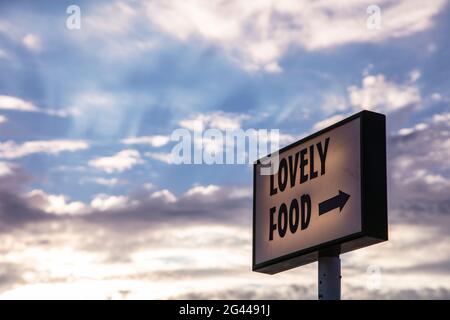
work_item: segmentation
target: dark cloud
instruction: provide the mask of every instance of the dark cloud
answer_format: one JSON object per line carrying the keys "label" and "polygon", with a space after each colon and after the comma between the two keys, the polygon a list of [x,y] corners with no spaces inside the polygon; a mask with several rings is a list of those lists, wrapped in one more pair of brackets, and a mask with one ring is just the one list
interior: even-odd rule
{"label": "dark cloud", "polygon": [[30,176],[17,166],[12,166],[11,173],[1,176],[0,177],[0,230],[15,226],[19,224],[30,222],[39,221],[46,219],[47,215],[41,211],[33,208],[20,196],[24,191],[24,185],[31,180]]}
{"label": "dark cloud", "polygon": [[12,285],[16,285],[22,283],[22,274],[23,273],[22,266],[19,264],[5,263],[0,263],[0,292],[4,289],[11,287]]}
{"label": "dark cloud", "polygon": [[387,273],[400,274],[412,273],[433,274],[448,274],[450,270],[450,260],[445,260],[440,262],[428,263],[419,263],[414,265],[401,268],[392,268],[386,269],[383,271]]}
{"label": "dark cloud", "polygon": [[0,192],[0,220],[2,224],[0,228],[8,226],[12,226],[33,221],[34,222],[40,221],[46,219],[48,219],[48,215],[39,210],[34,209],[29,207],[25,201],[19,196],[13,193],[7,192]]}
{"label": "dark cloud", "polygon": [[[192,292],[181,295],[173,296],[170,299],[189,299],[198,300],[205,299],[246,300],[260,299],[275,300],[300,300],[317,299],[317,288],[315,285],[307,286],[295,285],[263,286],[254,285],[223,290],[219,290],[212,292]],[[344,286],[342,295],[344,299],[360,299],[383,300],[400,300],[423,299],[443,299],[445,300],[450,298],[450,291],[444,287],[440,288],[405,289],[395,290],[369,290],[363,287],[353,286]]]}
{"label": "dark cloud", "polygon": [[216,290],[213,292],[192,292],[181,295],[173,296],[170,299],[177,299],[200,300],[205,299],[246,300],[264,299],[265,300],[279,300],[290,299],[294,300],[303,299],[315,299],[316,293],[316,287],[312,285],[311,286],[291,285],[270,286],[256,285],[252,285],[223,290]]}
{"label": "dark cloud", "polygon": [[444,287],[436,288],[428,287],[417,289],[401,289],[379,290],[369,290],[363,287],[355,287],[351,286],[345,290],[349,293],[343,298],[350,299],[360,299],[383,300],[446,300],[450,299],[450,290]]}
{"label": "dark cloud", "polygon": [[448,190],[450,189],[450,124],[445,121],[436,121],[436,116],[425,123],[422,130],[413,129],[410,133],[401,135],[397,134],[391,135],[388,141],[388,174],[389,180],[388,189],[389,207],[393,213],[414,219],[418,216],[424,217],[432,214],[450,215],[450,199]]}
{"label": "dark cloud", "polygon": [[242,222],[248,225],[251,220],[252,205],[251,198],[247,197],[242,197],[238,198],[231,196],[226,188],[221,188],[216,193],[199,197],[193,196],[184,196],[174,202],[168,202],[161,199],[153,199],[150,197],[131,199],[139,203],[135,206],[131,206],[121,209],[110,210],[110,212],[96,212],[86,217],[87,221],[95,222],[114,223],[120,223],[126,221],[130,222],[137,221],[148,223],[148,226],[169,223],[177,224],[184,223],[196,223],[201,222],[208,223],[235,223]]}
{"label": "dark cloud", "polygon": [[250,226],[252,207],[251,197],[242,190],[241,195],[236,195],[225,187],[221,187],[209,194],[195,193],[183,195],[174,201],[168,200],[164,197],[152,197],[149,192],[136,192],[127,196],[128,205],[115,207],[105,210],[92,208],[87,215],[74,215],[66,214],[58,215],[46,212],[41,208],[47,201],[42,194],[31,197],[25,197],[25,186],[32,178],[21,169],[16,166],[12,173],[0,178],[0,226],[6,227],[31,222],[38,222],[44,220],[60,221],[65,220],[79,220],[94,224],[100,224],[106,227],[133,230],[151,229],[160,225],[169,224],[176,226],[183,224],[214,223],[237,224]]}

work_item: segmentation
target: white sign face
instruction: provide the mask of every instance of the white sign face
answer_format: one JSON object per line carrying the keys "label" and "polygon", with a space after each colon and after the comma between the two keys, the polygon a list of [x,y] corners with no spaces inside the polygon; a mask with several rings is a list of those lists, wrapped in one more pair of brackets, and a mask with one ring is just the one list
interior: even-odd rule
{"label": "white sign face", "polygon": [[362,231],[361,196],[361,140],[360,131],[361,121],[359,117],[313,138],[279,153],[279,171],[273,175],[261,175],[261,165],[255,165],[254,198],[254,265],[262,264],[275,259],[357,233]]}

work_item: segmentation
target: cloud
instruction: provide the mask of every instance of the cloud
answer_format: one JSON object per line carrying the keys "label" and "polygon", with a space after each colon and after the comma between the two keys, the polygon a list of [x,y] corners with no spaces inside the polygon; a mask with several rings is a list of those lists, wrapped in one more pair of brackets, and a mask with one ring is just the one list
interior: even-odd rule
{"label": "cloud", "polygon": [[33,207],[27,200],[26,197],[21,196],[23,184],[29,180],[28,176],[18,169],[14,173],[6,176],[0,176],[0,230],[2,231],[9,230],[17,225],[21,225],[32,222],[35,223],[45,221],[51,217],[46,212],[41,209]]}
{"label": "cloud", "polygon": [[174,162],[174,158],[172,153],[170,152],[146,152],[144,155],[150,158],[163,162],[167,164],[173,164]]}
{"label": "cloud", "polygon": [[117,209],[124,208],[124,206],[128,204],[129,199],[125,196],[112,196],[104,194],[101,194],[94,197],[91,202],[91,207],[96,210],[102,211],[113,210]]}
{"label": "cloud", "polygon": [[22,42],[25,46],[28,49],[33,52],[40,52],[42,48],[42,41],[40,37],[38,35],[29,33],[23,37]]}
{"label": "cloud", "polygon": [[380,74],[378,75],[365,75],[362,81],[361,87],[355,86],[348,87],[349,98],[352,105],[357,109],[377,110],[383,112],[393,112],[411,105],[417,104],[421,102],[421,98],[420,91],[416,85],[412,83],[402,84],[397,84],[386,79],[384,75]]}
{"label": "cloud", "polygon": [[112,156],[106,157],[100,157],[89,161],[89,165],[100,170],[104,171],[108,173],[118,172],[122,172],[130,169],[137,165],[144,163],[138,150],[127,149],[123,150]]}
{"label": "cloud", "polygon": [[436,114],[432,117],[434,123],[450,123],[450,112],[446,112],[448,113]]}
{"label": "cloud", "polygon": [[108,187],[112,187],[120,185],[127,184],[127,181],[125,180],[121,180],[117,178],[106,178],[98,177],[96,178],[82,178],[80,182],[81,183],[90,182],[103,186]]}
{"label": "cloud", "polygon": [[278,286],[272,285],[261,287],[250,284],[244,287],[242,286],[226,289],[213,290],[209,291],[195,290],[170,297],[170,299],[180,300],[213,300],[217,299],[222,300],[299,300],[314,299],[317,294],[316,289],[314,285],[307,286],[303,285],[287,285],[283,284]]}
{"label": "cloud", "polygon": [[[91,298],[124,297],[112,292],[127,291],[127,298],[143,297],[156,299],[177,298],[199,299],[207,296],[220,299],[243,299],[247,298],[276,299],[317,299],[316,275],[317,263],[302,267],[302,275],[296,270],[280,274],[275,277],[253,273],[250,268],[251,258],[251,234],[249,226],[208,224],[167,224],[153,228],[150,223],[141,223],[139,227],[125,220],[121,221],[114,230],[104,225],[73,219],[70,224],[63,221],[24,226],[20,232],[9,231],[0,235],[0,266],[22,260],[21,270],[26,270],[27,275],[20,284],[6,279],[16,279],[10,271],[5,276],[5,285],[0,291],[2,298],[37,294],[36,283],[48,286],[40,287],[43,297],[52,297],[61,289],[71,297],[82,297],[85,290],[92,293]],[[427,299],[431,298],[440,299],[448,297],[449,288],[445,281],[446,273],[442,271],[448,252],[444,250],[440,267],[423,266],[422,259],[430,259],[435,265],[438,260],[428,249],[428,245],[445,230],[430,229],[426,227],[400,225],[391,231],[390,245],[378,245],[341,256],[344,271],[342,294],[345,299]],[[367,267],[376,264],[381,268],[381,281],[379,289],[371,290],[366,284],[370,276],[367,272]],[[440,250],[444,249],[448,236],[435,243]],[[441,280],[439,285],[430,285],[430,277]],[[16,250],[9,250],[11,243],[13,237]],[[76,286],[78,290],[66,290]],[[297,281],[297,285],[292,285],[292,281]]]}
{"label": "cloud", "polygon": [[[300,299],[305,300],[317,299],[317,291],[316,286],[312,285],[308,286],[304,285],[286,284],[279,286],[268,286],[263,288],[256,286],[238,287],[222,290],[214,290],[206,292],[199,290],[178,295],[171,297],[171,299],[204,300],[212,299],[227,300],[253,300],[257,299],[266,300],[296,300]],[[374,300],[407,300],[430,299],[447,300],[450,296],[450,291],[446,288],[421,288],[420,290],[408,289],[398,290],[370,291],[361,286],[351,286],[343,284],[342,292],[351,292],[352,294],[348,296],[343,295],[343,299]]]}
{"label": "cloud", "polygon": [[7,176],[13,174],[14,172],[15,165],[10,163],[4,162],[0,162],[0,177]]}
{"label": "cloud", "polygon": [[146,10],[148,19],[163,31],[182,41],[191,41],[196,38],[222,48],[230,58],[247,70],[260,70],[268,72],[279,72],[283,69],[279,64],[280,59],[290,47],[295,46],[311,51],[332,48],[352,43],[375,43],[411,35],[426,30],[432,26],[434,16],[440,12],[446,2],[442,0],[431,2],[424,5],[421,1],[404,0],[393,3],[387,0],[376,3],[382,10],[382,25],[380,30],[369,30],[366,26],[367,15],[366,8],[373,3],[366,1],[351,1],[336,3],[329,3],[313,1],[292,1],[288,0],[258,1],[190,1],[163,0],[148,2]]}
{"label": "cloud", "polygon": [[24,112],[28,112],[43,113],[48,115],[62,117],[66,117],[71,115],[75,115],[75,111],[70,109],[66,110],[42,109],[38,107],[34,104],[32,102],[26,101],[20,98],[11,96],[4,95],[0,95],[0,109],[5,110],[11,110]]}
{"label": "cloud", "polygon": [[179,121],[179,125],[184,128],[194,131],[200,131],[204,130],[208,128],[212,128],[220,130],[235,130],[240,129],[243,121],[249,119],[249,115],[220,112],[213,112],[208,114],[199,114],[191,118],[185,119]]}
{"label": "cloud", "polygon": [[124,144],[129,145],[133,145],[140,144],[149,145],[153,147],[160,147],[165,145],[170,141],[170,137],[168,136],[160,135],[156,135],[154,136],[150,136],[130,137],[122,140],[121,142]]}
{"label": "cloud", "polygon": [[398,131],[398,134],[404,136],[412,134],[416,132],[421,131],[427,129],[428,125],[425,123],[418,123],[413,127],[407,128],[403,128]]}
{"label": "cloud", "polygon": [[415,82],[421,77],[421,73],[420,70],[414,69],[416,70],[411,71],[409,75],[409,78],[410,82]]}
{"label": "cloud", "polygon": [[[151,220],[153,225],[162,224],[166,223],[172,220],[178,221],[182,221],[186,223],[203,222],[215,223],[222,222],[226,223],[234,221],[246,221],[247,224],[250,216],[242,215],[243,210],[249,210],[251,203],[251,193],[246,189],[236,187],[233,191],[226,191],[226,187],[214,185],[201,186],[203,185],[198,185],[187,190],[185,193],[178,197],[169,190],[165,189],[156,190],[148,194],[146,190],[140,194],[125,196],[114,196],[100,195],[91,201],[91,206],[92,210],[90,216],[86,216],[87,219],[93,219],[93,221],[106,221],[103,214],[99,215],[97,210],[103,207],[103,212],[114,208],[114,215],[109,215],[108,224],[115,219],[121,220],[126,219],[129,221],[142,221]],[[107,204],[112,204],[109,208]]]}
{"label": "cloud", "polygon": [[145,17],[141,14],[144,10],[140,2],[127,3],[124,1],[116,1],[110,3],[94,6],[89,11],[84,14],[82,19],[83,29],[88,31],[81,34],[79,39],[84,43],[88,42],[90,46],[95,46],[101,52],[107,52],[107,57],[117,57],[121,58],[143,53],[148,52],[158,47],[159,42],[148,26],[144,22]]}
{"label": "cloud", "polygon": [[213,185],[209,185],[207,186],[196,186],[188,190],[185,194],[187,196],[195,196],[193,195],[207,196],[215,193],[219,191],[220,190],[219,186]]}
{"label": "cloud", "polygon": [[169,203],[173,203],[177,201],[177,199],[175,195],[168,190],[167,189],[163,189],[155,192],[151,194],[150,198],[153,199],[159,199],[164,201],[165,202]]}
{"label": "cloud", "polygon": [[324,95],[321,107],[322,111],[327,115],[330,115],[339,112],[343,112],[348,111],[349,107],[348,101],[343,97],[339,95],[331,93],[328,93]]}
{"label": "cloud", "polygon": [[149,190],[153,189],[154,187],[155,189],[155,185],[151,183],[146,183],[143,185],[144,189]]}
{"label": "cloud", "polygon": [[388,160],[390,176],[390,201],[391,207],[406,213],[413,218],[424,214],[431,215],[435,214],[442,215],[450,215],[450,202],[447,191],[450,186],[450,122],[446,121],[449,113],[436,114],[427,120],[409,128],[402,128],[397,134],[390,136],[388,147]]}
{"label": "cloud", "polygon": [[[0,234],[0,270],[4,270],[3,284],[0,288],[1,297],[35,297],[39,291],[41,297],[54,297],[60,289],[66,293],[68,298],[85,297],[84,292],[90,292],[90,298],[190,298],[214,297],[228,299],[260,298],[269,299],[315,299],[317,294],[312,274],[316,274],[316,264],[302,267],[303,275],[298,279],[298,272],[286,272],[273,278],[251,272],[251,190],[242,190],[216,185],[195,185],[179,197],[166,189],[137,197],[133,195],[128,196],[96,195],[91,202],[88,215],[55,214],[51,215],[35,207],[37,200],[22,196],[13,203],[8,203],[1,192],[0,220],[4,222],[4,211],[10,218],[21,216],[25,223],[21,228],[3,230]],[[446,298],[450,289],[447,285],[429,287],[430,276],[444,284],[447,274],[443,268],[450,263],[450,254],[448,250],[447,219],[436,216],[440,223],[427,216],[420,225],[394,222],[391,226],[389,242],[342,256],[344,274],[343,295],[346,299],[435,298]],[[374,264],[382,267],[382,284],[379,290],[370,290],[365,286],[367,279],[366,266]],[[18,282],[8,265],[21,261],[22,280]],[[442,254],[430,255],[429,247],[430,242]],[[32,212],[46,214],[47,220],[37,219]],[[71,205],[64,196],[58,207]],[[423,258],[429,262],[429,266],[423,265]],[[291,285],[295,278],[299,285]],[[127,292],[125,296],[119,292]]]}
{"label": "cloud", "polygon": [[2,115],[0,115],[0,124],[3,123],[7,122],[8,121],[7,117],[6,117]]}
{"label": "cloud", "polygon": [[54,195],[48,194],[41,190],[36,189],[29,192],[25,197],[28,203],[33,207],[42,210],[47,213],[51,214],[62,215],[73,215],[84,214],[88,213],[88,209],[84,203],[77,201],[69,202],[69,197],[62,195]]}
{"label": "cloud", "polygon": [[[224,187],[213,185],[197,185],[191,188],[178,198],[172,192],[166,189],[157,190],[153,185],[149,193],[149,189],[144,187],[127,195],[115,195],[99,194],[95,196],[88,202],[71,200],[69,196],[64,194],[50,194],[43,190],[37,189],[24,192],[25,184],[32,178],[17,165],[0,161],[0,225],[5,225],[38,222],[44,220],[64,219],[68,217],[81,217],[87,221],[103,223],[115,225],[117,221],[125,220],[131,223],[138,222],[151,221],[153,226],[173,220],[190,223],[201,222],[223,222],[227,224],[233,221],[248,221],[248,216],[243,213],[250,210],[252,191],[236,187],[229,191]],[[107,218],[103,212],[110,212]]]}
{"label": "cloud", "polygon": [[431,99],[432,101],[436,101],[437,102],[442,101],[443,98],[441,94],[436,92],[431,94]]}
{"label": "cloud", "polygon": [[11,159],[19,158],[38,153],[43,153],[53,155],[57,155],[62,152],[73,152],[81,150],[85,150],[89,148],[89,144],[85,141],[79,140],[38,140],[34,141],[29,141],[19,144],[13,141],[0,142],[0,158]]}
{"label": "cloud", "polygon": [[[78,201],[71,201],[68,196],[61,194],[49,194],[42,190],[37,189],[27,192],[22,197],[11,184],[11,188],[4,190],[0,189],[0,198],[11,198],[10,191],[19,195],[13,197],[14,203],[10,205],[11,201],[2,202],[0,221],[8,221],[19,223],[28,217],[30,223],[37,222],[44,217],[48,220],[55,219],[59,220],[77,216],[93,223],[105,223],[113,226],[119,221],[124,220],[132,224],[136,222],[152,221],[152,226],[164,224],[173,220],[188,223],[211,223],[241,221],[249,222],[249,216],[242,214],[250,209],[252,191],[236,187],[231,191],[227,191],[225,187],[210,185],[205,186],[197,185],[186,191],[182,196],[178,197],[166,188],[149,193],[145,188],[141,192],[128,195],[117,195],[99,194],[94,196],[89,203]],[[6,175],[0,177],[0,179],[7,179]],[[16,221],[19,216],[23,218]],[[15,179],[12,175],[9,179]],[[105,216],[105,212],[111,213]]]}
{"label": "cloud", "polygon": [[315,131],[320,130],[329,126],[345,118],[343,115],[335,115],[331,117],[318,122],[315,124],[314,124],[313,128]]}
{"label": "cloud", "polygon": [[25,101],[19,98],[10,96],[0,95],[0,109],[9,110],[13,110],[29,112],[38,112],[41,110],[32,103],[27,101]]}

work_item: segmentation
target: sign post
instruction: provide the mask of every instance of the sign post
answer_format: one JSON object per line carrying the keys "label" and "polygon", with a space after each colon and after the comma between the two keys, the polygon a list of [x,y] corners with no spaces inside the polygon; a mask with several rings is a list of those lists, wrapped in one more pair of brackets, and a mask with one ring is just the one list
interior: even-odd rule
{"label": "sign post", "polygon": [[318,300],[340,300],[341,294],[341,264],[339,255],[334,255],[332,256],[320,256],[318,260]]}
{"label": "sign post", "polygon": [[253,271],[272,274],[317,261],[319,262],[319,299],[340,299],[340,254],[388,240],[386,169],[386,139],[385,116],[376,112],[362,111],[329,127],[319,131],[255,162],[254,167],[253,228]]}

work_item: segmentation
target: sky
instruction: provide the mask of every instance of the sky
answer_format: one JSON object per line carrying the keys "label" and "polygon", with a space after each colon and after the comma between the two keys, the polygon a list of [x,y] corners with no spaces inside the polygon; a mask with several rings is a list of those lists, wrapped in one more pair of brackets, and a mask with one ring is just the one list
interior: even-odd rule
{"label": "sky", "polygon": [[[342,298],[347,299],[450,299],[450,24],[450,2],[442,0],[356,1],[229,0],[81,1],[0,1],[0,299],[172,299],[181,298],[256,299],[317,299],[317,263],[270,276],[251,272],[252,167],[248,165],[173,164],[171,134],[177,129],[279,129],[281,147],[363,109],[387,114],[389,241],[342,255]],[[79,25],[74,25],[72,4],[79,8]],[[376,5],[380,12],[375,21],[371,5]]]}

